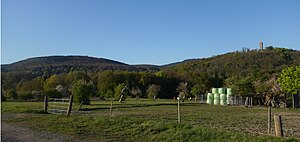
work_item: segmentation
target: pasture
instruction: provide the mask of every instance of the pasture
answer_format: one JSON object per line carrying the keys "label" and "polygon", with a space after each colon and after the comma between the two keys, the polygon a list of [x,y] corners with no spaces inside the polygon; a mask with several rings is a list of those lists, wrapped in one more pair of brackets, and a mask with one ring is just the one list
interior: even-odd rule
{"label": "pasture", "polygon": [[111,112],[110,107],[111,101],[92,101],[90,106],[82,106],[82,111],[77,111],[78,105],[74,105],[72,114],[68,117],[64,115],[50,114],[43,113],[43,102],[2,102],[2,122],[37,130],[42,131],[51,132],[74,137],[79,140],[88,141],[300,141],[300,110],[290,109],[273,109],[272,114],[278,114],[282,115],[284,132],[285,138],[278,138],[274,137],[274,127],[272,121],[272,135],[267,134],[267,108],[263,107],[255,107],[251,108],[232,106],[218,106],[196,103],[192,101],[181,102],[181,123],[177,123],[177,101],[171,100],[160,100],[152,101],[144,99],[137,100],[131,99],[121,103],[114,100]]}

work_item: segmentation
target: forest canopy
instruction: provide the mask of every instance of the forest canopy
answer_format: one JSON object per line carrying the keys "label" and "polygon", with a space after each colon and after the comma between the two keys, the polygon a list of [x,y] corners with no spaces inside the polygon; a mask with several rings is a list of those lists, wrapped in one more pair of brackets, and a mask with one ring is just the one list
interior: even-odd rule
{"label": "forest canopy", "polygon": [[[35,99],[48,92],[55,90],[65,97],[72,94],[72,88],[78,81],[87,82],[95,88],[95,93],[90,93],[94,97],[98,97],[104,99],[118,99],[118,86],[126,86],[129,88],[128,97],[146,98],[155,94],[155,98],[170,98],[177,97],[180,92],[177,87],[184,82],[188,90],[185,94],[191,96],[208,93],[212,87],[230,87],[235,91],[236,95],[247,96],[255,96],[258,100],[268,95],[276,96],[272,88],[278,84],[276,80],[279,77],[282,70],[288,67],[300,65],[300,52],[295,50],[282,48],[268,47],[264,50],[244,50],[225,54],[203,59],[195,59],[163,66],[145,65],[130,65],[119,62],[106,59],[81,56],[63,56],[41,57],[29,59],[18,62],[8,65],[2,65],[2,83],[2,93],[8,100],[17,99]],[[155,84],[159,90],[158,92],[149,91],[149,87],[153,87]]]}

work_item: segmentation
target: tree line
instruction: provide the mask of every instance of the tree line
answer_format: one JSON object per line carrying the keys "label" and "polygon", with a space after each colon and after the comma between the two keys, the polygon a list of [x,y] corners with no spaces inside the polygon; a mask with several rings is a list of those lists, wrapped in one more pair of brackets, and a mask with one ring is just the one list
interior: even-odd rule
{"label": "tree line", "polygon": [[[294,100],[295,96],[300,91],[287,91],[288,85],[284,85],[282,74],[287,74],[283,71],[289,67],[297,67],[300,62],[300,52],[288,49],[269,47],[264,50],[247,50],[240,52],[225,54],[206,59],[193,60],[172,66],[163,68],[159,71],[154,72],[120,71],[115,71],[109,70],[96,72],[78,71],[70,71],[67,73],[37,76],[28,74],[21,74],[17,72],[10,72],[2,73],[2,79],[1,81],[3,97],[9,99],[41,99],[44,94],[53,97],[66,97],[71,94],[79,94],[111,100],[112,99],[119,100],[121,95],[125,96],[123,99],[127,97],[137,98],[173,98],[179,96],[183,99],[190,97],[197,97],[198,94],[204,94],[210,91],[213,86],[214,88],[223,87],[232,88],[234,95],[254,97],[254,103],[260,105],[267,104],[270,99],[274,101],[273,105],[279,104],[290,105],[287,100]],[[88,100],[78,99],[87,103],[90,102]],[[295,74],[294,78],[300,78]]]}
{"label": "tree line", "polygon": [[[145,72],[112,71],[105,71],[97,73],[88,73],[77,71],[72,71],[66,74],[55,74],[48,77],[23,78],[16,84],[11,86],[7,86],[3,85],[2,94],[8,99],[19,99],[23,100],[30,99],[41,99],[44,95],[48,95],[50,97],[67,97],[71,94],[82,91],[78,94],[83,94],[94,97],[98,97],[104,99],[118,99],[121,91],[125,86],[129,89],[125,91],[127,97],[146,98],[171,98],[176,95],[176,87],[174,90],[174,86],[177,86],[180,80],[172,76],[168,76],[162,72],[153,73]],[[2,83],[6,84],[5,83],[14,78],[15,77],[9,76],[5,76]]]}

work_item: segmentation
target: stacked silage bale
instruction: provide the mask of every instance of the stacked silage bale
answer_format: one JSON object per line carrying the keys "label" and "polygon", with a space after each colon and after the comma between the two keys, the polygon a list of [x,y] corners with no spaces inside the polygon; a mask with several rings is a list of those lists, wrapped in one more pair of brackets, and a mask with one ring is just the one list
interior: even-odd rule
{"label": "stacked silage bale", "polygon": [[232,102],[233,99],[232,94],[232,89],[231,88],[227,88],[226,93],[227,91],[227,105],[232,105],[233,104],[233,100]]}
{"label": "stacked silage bale", "polygon": [[218,92],[220,95],[220,105],[227,105],[226,99],[227,100],[225,89],[226,88],[218,88]]}
{"label": "stacked silage bale", "polygon": [[218,93],[218,89],[216,88],[212,88],[212,93],[208,93],[207,96],[207,104],[211,104],[210,105],[214,104],[215,96],[213,95]]}
{"label": "stacked silage bale", "polygon": [[214,97],[212,93],[208,93],[207,96],[207,104],[208,104],[212,105],[213,103]]}
{"label": "stacked silage bale", "polygon": [[219,103],[219,99],[218,88],[212,88],[212,94],[214,97],[213,103],[214,105],[218,105]]}
{"label": "stacked silage bale", "polygon": [[212,88],[212,93],[208,93],[207,96],[207,104],[222,105],[226,105],[230,104],[230,103],[232,99],[231,94],[232,96],[231,89],[232,88]]}

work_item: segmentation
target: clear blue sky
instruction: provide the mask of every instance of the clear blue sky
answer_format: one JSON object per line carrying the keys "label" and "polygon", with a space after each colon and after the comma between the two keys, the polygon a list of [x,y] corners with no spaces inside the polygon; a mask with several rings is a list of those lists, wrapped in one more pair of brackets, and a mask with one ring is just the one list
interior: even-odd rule
{"label": "clear blue sky", "polygon": [[152,64],[161,65],[192,58],[202,58],[234,51],[240,50],[244,47],[252,49],[257,48],[261,39],[266,46],[270,45],[300,50],[300,0],[2,0],[2,56],[1,54],[2,64],[10,63],[32,57],[55,55],[86,55],[111,59],[131,64]]}

